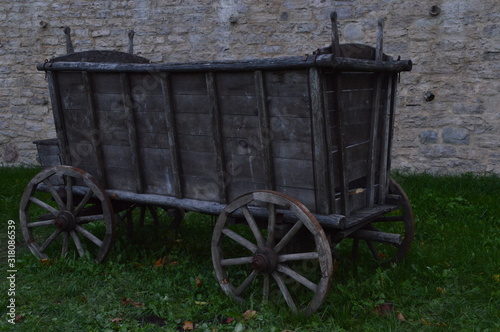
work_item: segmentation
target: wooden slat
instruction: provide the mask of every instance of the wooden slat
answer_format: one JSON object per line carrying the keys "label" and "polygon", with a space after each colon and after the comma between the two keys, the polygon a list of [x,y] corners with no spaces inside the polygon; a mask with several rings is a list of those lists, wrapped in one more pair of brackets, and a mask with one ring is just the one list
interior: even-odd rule
{"label": "wooden slat", "polygon": [[[367,194],[368,198],[368,206],[373,208],[375,197],[375,176],[378,156],[376,153],[376,147],[378,134],[380,113],[380,108],[382,91],[383,73],[376,73],[375,80],[374,94],[372,102],[371,127],[370,128],[370,144],[368,164]],[[375,56],[375,60],[379,61],[383,60],[383,20],[378,20],[378,28],[377,42]]]}
{"label": "wooden slat", "polygon": [[332,114],[330,110],[330,100],[328,97],[328,92],[327,88],[329,84],[328,76],[323,73],[321,76],[321,83],[323,95],[324,119],[325,126],[326,130],[326,153],[328,166],[329,190],[329,201],[331,213],[336,213],[335,197],[336,177],[337,170],[333,155],[334,137],[335,128],[332,128],[333,119],[331,118]]}
{"label": "wooden slat", "polygon": [[342,211],[338,213],[343,213],[347,218],[350,214],[349,203],[349,189],[348,185],[350,169],[346,146],[346,129],[344,123],[344,113],[345,109],[342,96],[342,76],[339,72],[335,77],[335,97],[336,111],[334,119],[335,125],[337,129],[336,133],[336,139],[337,141],[339,154],[337,159],[339,172],[339,184],[341,195],[340,201],[341,199],[340,207]]}
{"label": "wooden slat", "polygon": [[96,175],[100,182],[102,186],[106,187],[106,180],[104,164],[102,146],[102,142],[97,140],[99,131],[99,126],[98,122],[97,111],[95,107],[95,100],[90,77],[89,73],[84,71],[82,74],[82,80],[84,88],[85,94],[87,97],[87,114],[89,118],[89,123],[91,127],[91,132],[90,134],[91,140],[95,154],[97,174]]}
{"label": "wooden slat", "polygon": [[174,193],[176,197],[183,197],[182,187],[180,173],[181,175],[181,166],[179,156],[177,137],[173,105],[172,94],[168,74],[166,75],[161,75],[161,83],[164,101],[164,108],[168,139],[169,151],[170,151],[171,171],[173,181],[172,185]]}
{"label": "wooden slat", "polygon": [[226,173],[224,165],[224,155],[222,139],[220,112],[215,81],[215,76],[213,72],[206,72],[206,81],[209,104],[210,114],[212,125],[212,135],[216,160],[217,178],[217,182],[219,190],[219,200],[222,204],[227,202],[227,196],[226,183],[227,185]]}
{"label": "wooden slat", "polygon": [[264,165],[264,170],[266,178],[266,189],[273,190],[275,189],[274,167],[271,151],[271,142],[269,126],[270,126],[269,119],[269,114],[267,104],[267,99],[265,91],[264,80],[262,71],[256,71],[254,74],[255,85],[257,93],[257,102],[259,121],[260,128],[259,133]]}
{"label": "wooden slat", "polygon": [[124,106],[125,116],[128,134],[130,152],[131,156],[130,161],[135,179],[135,188],[137,193],[142,193],[144,189],[142,178],[142,174],[141,165],[139,158],[139,150],[136,127],[135,122],[136,124],[134,113],[133,104],[129,79],[127,73],[121,73],[122,95]]}
{"label": "wooden slat", "polygon": [[330,173],[329,159],[328,155],[325,116],[325,111],[322,87],[319,70],[316,68],[309,69],[309,88],[310,94],[313,134],[314,176],[315,181],[316,203],[316,213],[331,214],[331,193],[329,171]]}
{"label": "wooden slat", "polygon": [[64,119],[62,111],[61,97],[59,91],[57,78],[55,73],[47,72],[47,79],[49,87],[49,92],[53,111],[55,126],[56,131],[60,146],[60,154],[61,160],[63,165],[71,165],[71,160],[69,150],[68,139],[66,135],[66,131]]}
{"label": "wooden slat", "polygon": [[379,174],[379,204],[384,204],[388,186],[389,180],[389,174],[391,167],[391,147],[394,124],[394,115],[396,99],[396,94],[397,74],[391,74],[388,84],[388,90],[386,100],[385,118],[383,130],[381,158]]}

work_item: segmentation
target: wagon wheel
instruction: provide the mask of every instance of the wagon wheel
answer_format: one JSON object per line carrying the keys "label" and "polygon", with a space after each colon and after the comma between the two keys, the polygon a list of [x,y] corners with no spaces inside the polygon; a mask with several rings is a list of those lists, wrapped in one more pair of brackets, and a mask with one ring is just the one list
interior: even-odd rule
{"label": "wagon wheel", "polygon": [[[331,251],[325,233],[313,215],[299,202],[283,194],[270,191],[256,191],[241,196],[230,203],[221,213],[214,228],[212,240],[212,258],[217,280],[226,294],[240,302],[245,302],[245,297],[253,300],[262,295],[262,300],[283,301],[295,312],[300,310],[309,315],[321,305],[325,298],[329,287],[332,273],[332,262]],[[313,238],[313,248],[291,253],[288,249],[291,243],[301,242],[303,235],[308,235]],[[294,222],[280,235],[280,228],[288,224],[280,224],[283,215]],[[242,224],[233,224],[232,219],[241,215]],[[296,294],[306,294],[299,298]]]}
{"label": "wagon wheel", "polygon": [[[414,218],[410,202],[406,194],[400,185],[395,180],[391,178],[389,184],[389,195],[397,199],[398,203],[398,209],[392,212],[374,219],[361,230],[357,232],[365,241],[371,254],[375,260],[384,263],[393,263],[401,261],[408,252],[411,245],[414,234]],[[357,254],[360,238],[354,238],[353,256],[357,256]]]}
{"label": "wagon wheel", "polygon": [[20,222],[23,234],[28,247],[33,254],[41,259],[49,258],[48,254],[65,256],[72,247],[71,241],[80,257],[88,251],[97,262],[103,262],[109,253],[112,243],[115,223],[113,209],[107,194],[91,175],[77,168],[68,166],[55,166],[39,173],[31,180],[25,189],[20,204]]}

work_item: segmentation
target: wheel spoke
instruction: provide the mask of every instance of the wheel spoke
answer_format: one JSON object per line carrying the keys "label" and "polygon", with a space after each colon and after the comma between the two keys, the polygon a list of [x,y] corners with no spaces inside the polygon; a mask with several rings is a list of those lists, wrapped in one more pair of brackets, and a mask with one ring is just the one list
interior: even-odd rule
{"label": "wheel spoke", "polygon": [[52,195],[58,206],[60,210],[64,210],[65,206],[65,204],[63,201],[55,188],[48,178],[45,178],[43,182],[47,187],[49,191]]}
{"label": "wheel spoke", "polygon": [[276,205],[269,202],[268,207],[269,212],[268,225],[268,232],[266,244],[267,247],[271,247],[274,243],[275,226],[276,220]]}
{"label": "wheel spoke", "polygon": [[63,240],[61,256],[64,257],[67,255],[69,243],[69,233],[65,232],[63,234]]}
{"label": "wheel spoke", "polygon": [[67,175],[66,178],[66,209],[69,211],[71,211],[73,207],[73,177],[69,175]]}
{"label": "wheel spoke", "polygon": [[240,296],[245,289],[252,283],[255,278],[256,278],[257,274],[256,270],[252,270],[252,271],[242,283],[235,291],[235,295],[238,296]]}
{"label": "wheel spoke", "polygon": [[83,257],[85,252],[83,248],[80,240],[77,233],[75,231],[71,231],[70,234],[73,239],[74,242],[80,257]]}
{"label": "wheel spoke", "polygon": [[223,259],[221,261],[221,265],[223,266],[240,265],[253,263],[252,262],[253,257],[239,257],[241,258],[237,258]]}
{"label": "wheel spoke", "polygon": [[92,196],[93,194],[93,193],[90,189],[85,195],[84,197],[78,205],[74,210],[73,213],[74,215],[78,215],[80,212],[88,202]]}
{"label": "wheel spoke", "polygon": [[104,220],[104,215],[102,214],[98,214],[100,215],[94,215],[77,217],[75,218],[77,223],[81,225],[82,224],[88,223],[93,221],[97,221]]}
{"label": "wheel spoke", "polygon": [[259,248],[254,244],[249,241],[233,231],[227,228],[224,228],[221,232],[239,244],[250,250],[253,253]]}
{"label": "wheel spoke", "polygon": [[298,282],[314,292],[316,291],[317,285],[295,271],[281,264],[279,264],[277,268],[278,271],[290,277],[294,280]]}
{"label": "wheel spoke", "polygon": [[278,253],[279,252],[284,248],[297,233],[301,228],[303,225],[302,221],[298,220],[293,226],[281,240],[274,248],[274,252]]}
{"label": "wheel spoke", "polygon": [[371,241],[366,241],[367,244],[375,260],[380,261],[381,261],[382,258],[381,257],[373,242]]}
{"label": "wheel spoke", "polygon": [[265,273],[264,275],[263,286],[263,301],[266,302],[268,301],[269,297],[270,283],[270,279],[269,274]]}
{"label": "wheel spoke", "polygon": [[94,235],[84,228],[79,225],[76,226],[76,231],[78,232],[87,238],[99,247],[103,246],[102,245],[102,241]]}
{"label": "wheel spoke", "polygon": [[49,237],[39,249],[40,252],[44,252],[51,243],[58,237],[62,230],[56,229]]}
{"label": "wheel spoke", "polygon": [[277,283],[280,290],[286,302],[293,312],[297,312],[297,308],[293,300],[289,291],[285,284],[283,279],[279,273],[275,271],[271,274]]}
{"label": "wheel spoke", "polygon": [[292,261],[307,260],[311,260],[318,259],[320,255],[316,252],[308,252],[306,253],[300,253],[288,254],[280,255],[278,258],[278,262],[282,263],[283,262]]}
{"label": "wheel spoke", "polygon": [[264,239],[256,223],[247,206],[242,206],[241,209],[247,222],[255,237],[258,246],[260,247],[264,247],[265,245]]}
{"label": "wheel spoke", "polygon": [[51,213],[54,217],[58,215],[59,211],[53,207],[44,202],[37,198],[33,196],[32,195],[29,199],[29,200],[37,205],[42,208]]}
{"label": "wheel spoke", "polygon": [[27,226],[28,228],[32,228],[44,226],[49,226],[54,224],[55,220],[56,219],[49,219],[51,220],[46,220],[34,222],[28,223]]}

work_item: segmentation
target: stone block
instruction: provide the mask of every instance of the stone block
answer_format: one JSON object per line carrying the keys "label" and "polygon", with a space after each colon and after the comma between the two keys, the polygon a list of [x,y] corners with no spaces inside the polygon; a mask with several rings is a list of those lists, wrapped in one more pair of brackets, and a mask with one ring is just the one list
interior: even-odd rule
{"label": "stone block", "polygon": [[467,129],[448,126],[450,127],[444,127],[442,130],[442,137],[443,143],[446,143],[460,145],[468,145],[470,142],[470,137],[469,132]]}

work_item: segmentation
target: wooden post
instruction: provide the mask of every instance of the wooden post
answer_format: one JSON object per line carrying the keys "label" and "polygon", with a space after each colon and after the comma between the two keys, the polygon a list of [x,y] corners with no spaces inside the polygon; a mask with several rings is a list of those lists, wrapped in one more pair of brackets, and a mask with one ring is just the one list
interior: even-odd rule
{"label": "wooden post", "polygon": [[206,81],[209,104],[211,119],[212,121],[214,150],[216,159],[216,167],[218,171],[217,178],[217,182],[219,189],[219,197],[221,203],[227,203],[227,190],[226,186],[227,182],[226,175],[227,173],[224,164],[224,158],[220,118],[220,112],[215,81],[215,76],[213,72],[206,72]]}
{"label": "wooden post", "polygon": [[131,163],[135,178],[136,184],[136,192],[141,194],[144,190],[144,187],[142,178],[142,174],[139,151],[135,121],[134,111],[129,79],[127,73],[121,73],[120,76],[121,76],[122,88],[123,90],[122,95],[124,104],[128,135],[129,144],[131,155]]}
{"label": "wooden post", "polygon": [[59,90],[57,83],[56,73],[49,71],[47,73],[46,71],[49,88],[49,92],[54,118],[55,127],[59,143],[59,147],[61,160],[63,165],[71,165],[71,157],[70,155],[68,139],[66,135],[66,131]]}
{"label": "wooden post", "polygon": [[[373,207],[375,196],[375,176],[377,160],[379,160],[380,156],[376,154],[377,138],[380,133],[378,133],[382,89],[383,75],[382,73],[375,73],[375,80],[374,93],[372,101],[372,106],[370,132],[370,143],[368,165],[367,190],[368,202],[368,207]],[[378,28],[377,42],[375,56],[376,61],[383,61],[383,30],[384,22],[382,19],[378,21]]]}
{"label": "wooden post", "polygon": [[181,169],[178,148],[175,120],[173,112],[173,102],[169,78],[169,74],[160,73],[162,90],[164,101],[164,108],[166,119],[166,124],[170,156],[173,181],[173,187],[175,197],[183,197],[181,181]]}
{"label": "wooden post", "polygon": [[128,33],[128,39],[129,37],[128,44],[128,52],[129,54],[133,54],[133,39],[135,34],[134,30],[130,30]]}
{"label": "wooden post", "polygon": [[325,110],[323,97],[323,93],[319,70],[318,68],[311,68],[309,71],[309,89],[311,102],[313,146],[315,186],[316,212],[323,214],[331,214],[331,199],[330,176],[329,156],[332,152],[327,149],[327,136],[326,131],[327,125],[325,122]]}
{"label": "wooden post", "polygon": [[106,178],[104,166],[103,154],[101,142],[99,142],[96,138],[97,133],[99,133],[97,111],[95,107],[95,100],[92,87],[91,81],[88,72],[84,71],[82,73],[82,79],[84,87],[85,94],[87,98],[87,113],[89,117],[89,122],[91,126],[91,131],[90,135],[93,148],[95,153],[96,159],[97,173],[96,175],[103,186],[106,187]]}
{"label": "wooden post", "polygon": [[254,78],[257,97],[257,104],[259,120],[259,133],[264,164],[264,170],[266,178],[266,189],[273,190],[275,189],[274,166],[271,149],[271,140],[269,126],[269,115],[263,75],[262,71],[254,71]]}
{"label": "wooden post", "polygon": [[75,53],[74,52],[74,48],[72,43],[70,34],[71,30],[70,27],[65,27],[63,31],[64,31],[65,36],[66,40],[66,50],[67,54]]}

